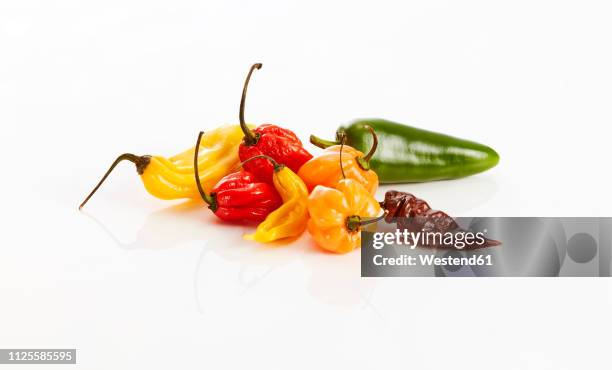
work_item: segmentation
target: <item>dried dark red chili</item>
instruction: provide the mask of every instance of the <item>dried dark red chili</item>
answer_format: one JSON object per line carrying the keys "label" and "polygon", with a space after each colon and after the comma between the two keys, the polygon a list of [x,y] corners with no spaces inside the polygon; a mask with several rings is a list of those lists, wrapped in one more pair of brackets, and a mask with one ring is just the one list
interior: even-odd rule
{"label": "dried dark red chili", "polygon": [[[386,192],[384,201],[380,203],[381,207],[387,211],[386,222],[391,223],[396,223],[398,228],[407,230],[410,232],[439,232],[443,233],[448,232],[460,232],[465,231],[457,223],[454,218],[442,211],[438,210],[433,210],[426,201],[417,197],[409,193],[392,190]],[[465,248],[472,249],[495,246],[502,244],[498,241],[485,238],[485,244],[467,243]]]}

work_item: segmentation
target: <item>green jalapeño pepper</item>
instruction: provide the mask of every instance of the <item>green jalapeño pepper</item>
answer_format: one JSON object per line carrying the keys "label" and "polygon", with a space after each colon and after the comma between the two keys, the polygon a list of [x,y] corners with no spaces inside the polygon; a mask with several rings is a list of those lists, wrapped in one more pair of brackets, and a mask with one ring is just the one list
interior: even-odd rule
{"label": "green jalape\u00f1o pepper", "polygon": [[366,152],[372,147],[374,139],[369,127],[374,130],[378,138],[378,149],[371,158],[370,166],[378,175],[381,183],[423,182],[428,181],[459,178],[475,174],[493,168],[499,161],[499,154],[490,147],[474,142],[381,119],[365,119],[352,122],[347,126],[338,128],[336,135],[336,141],[327,141],[314,136],[309,137],[312,144],[322,148],[340,144],[344,139],[344,143],[362,152]]}

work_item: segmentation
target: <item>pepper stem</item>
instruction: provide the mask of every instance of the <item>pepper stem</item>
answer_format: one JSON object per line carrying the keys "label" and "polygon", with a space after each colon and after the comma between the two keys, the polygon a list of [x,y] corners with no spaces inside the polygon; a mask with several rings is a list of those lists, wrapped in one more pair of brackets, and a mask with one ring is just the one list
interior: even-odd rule
{"label": "pepper stem", "polygon": [[369,162],[373,156],[376,151],[378,144],[378,138],[374,130],[371,126],[366,125],[365,127],[369,130],[372,135],[373,139],[373,144],[369,152],[363,157],[361,157],[357,158],[357,161],[360,167],[365,170],[370,170],[370,166]]}
{"label": "pepper stem", "polygon": [[333,141],[321,139],[314,135],[310,135],[310,142],[314,145],[320,148],[325,149],[331,146],[338,145],[342,143],[339,141]]}
{"label": "pepper stem", "polygon": [[204,133],[205,132],[201,131],[198,136],[195,148],[194,155],[194,169],[196,185],[199,193],[202,199],[208,204],[210,209],[214,212],[217,208],[216,197],[212,194],[206,194],[201,184],[199,173],[198,164],[199,151],[201,139]]}
{"label": "pepper stem", "polygon": [[360,230],[361,222],[361,217],[357,215],[354,215],[346,218],[346,226],[348,230],[352,232],[356,232]]}
{"label": "pepper stem", "polygon": [[256,144],[259,138],[257,134],[250,130],[245,122],[244,116],[245,104],[248,86],[251,76],[254,70],[262,67],[262,63],[256,63],[251,66],[249,71],[244,84],[243,89],[240,105],[239,115],[240,125],[242,130],[244,134],[244,141],[247,146],[251,146]]}
{"label": "pepper stem", "polygon": [[277,172],[284,168],[284,165],[277,162],[271,157],[266,155],[257,155],[247,159],[240,163],[240,167],[247,163],[255,159],[266,159],[270,161],[274,167],[274,172]]}
{"label": "pepper stem", "polygon": [[370,224],[375,223],[383,219],[387,215],[387,211],[385,211],[382,215],[373,219],[362,221],[361,217],[357,215],[355,215],[347,217],[346,222],[346,226],[349,231],[354,232],[358,232],[362,226]]}
{"label": "pepper stem", "polygon": [[343,150],[345,142],[346,136],[343,135],[341,141],[339,153],[340,168],[343,179],[347,179],[346,178],[343,166],[342,155]]}
{"label": "pepper stem", "polygon": [[150,162],[151,158],[149,155],[139,156],[129,153],[124,153],[115,160],[107,171],[102,178],[95,187],[85,199],[79,206],[79,211],[84,206],[95,193],[110,174],[119,163],[125,160],[127,160],[135,164],[138,174],[141,175],[145,172],[144,171]]}

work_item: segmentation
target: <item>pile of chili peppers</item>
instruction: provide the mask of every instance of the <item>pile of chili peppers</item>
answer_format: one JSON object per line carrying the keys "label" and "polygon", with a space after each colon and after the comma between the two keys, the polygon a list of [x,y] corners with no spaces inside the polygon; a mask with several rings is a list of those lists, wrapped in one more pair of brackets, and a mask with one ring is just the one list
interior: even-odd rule
{"label": "pile of chili peppers", "polygon": [[[239,125],[225,125],[207,132],[200,132],[195,147],[171,157],[125,153],[117,157],[100,181],[78,208],[83,207],[121,161],[133,162],[147,192],[160,199],[201,199],[216,216],[224,222],[257,224],[256,232],[243,236],[248,240],[266,243],[297,238],[307,230],[316,244],[324,250],[336,253],[346,253],[360,247],[360,230],[366,224],[380,221],[397,222],[399,228],[446,232],[460,229],[454,219],[443,212],[432,210],[427,203],[411,194],[392,190],[386,192],[384,200],[379,203],[374,197],[380,183],[413,182],[462,177],[486,170],[497,164],[499,157],[494,150],[484,145],[383,120],[362,120],[338,129],[335,142],[312,137],[309,141],[325,150],[315,157],[307,151],[300,140],[291,130],[271,124],[250,125],[245,122],[244,113],[248,85],[252,74],[263,66],[259,62],[250,68],[243,87],[239,115]],[[496,241],[488,241],[486,246],[496,245]]]}

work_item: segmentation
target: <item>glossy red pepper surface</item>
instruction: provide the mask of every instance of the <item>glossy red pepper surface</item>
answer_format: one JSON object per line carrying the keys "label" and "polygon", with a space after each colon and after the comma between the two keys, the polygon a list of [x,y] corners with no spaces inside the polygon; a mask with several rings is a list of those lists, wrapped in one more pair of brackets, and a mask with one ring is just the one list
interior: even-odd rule
{"label": "glossy red pepper surface", "polygon": [[[241,100],[239,117],[242,130],[245,136],[239,150],[239,157],[242,162],[256,156],[263,155],[270,157],[279,164],[289,167],[293,172],[297,173],[302,165],[313,157],[309,152],[304,149],[302,143],[296,135],[290,130],[271,124],[263,124],[252,130],[246,124],[244,118],[244,110],[247,90],[250,78],[254,70],[262,67],[261,63],[256,63],[251,67],[245,81]],[[244,169],[252,173],[257,179],[271,184],[272,180],[274,167],[268,159],[256,159],[245,164]]]}
{"label": "glossy red pepper surface", "polygon": [[263,182],[258,182],[253,174],[247,171],[242,171],[230,174],[221,179],[212,190],[211,194],[215,200],[211,206],[211,208],[216,216],[225,221],[241,221],[260,222],[264,220],[269,213],[280,207],[282,201],[276,189],[270,184]]}
{"label": "glossy red pepper surface", "polygon": [[[302,165],[313,157],[309,152],[304,149],[301,142],[298,138],[292,131],[270,124],[264,124],[252,130],[257,139],[255,144],[250,145],[245,141],[240,145],[239,152],[240,161],[244,161],[258,155],[266,155],[272,158],[280,164],[283,164],[290,168],[293,172],[297,173]],[[268,183],[272,183],[273,166],[269,160],[263,159],[255,159],[243,165],[246,170],[253,173],[259,181],[264,181]]]}
{"label": "glossy red pepper surface", "polygon": [[195,181],[201,198],[205,201],[216,216],[225,221],[254,222],[260,222],[264,220],[268,214],[275,210],[282,205],[282,200],[274,186],[265,182],[258,181],[252,173],[244,170],[226,175],[214,186],[210,194],[206,193],[201,184],[198,166],[198,157],[201,139],[204,133],[200,131],[196,144],[194,154],[194,167]]}

